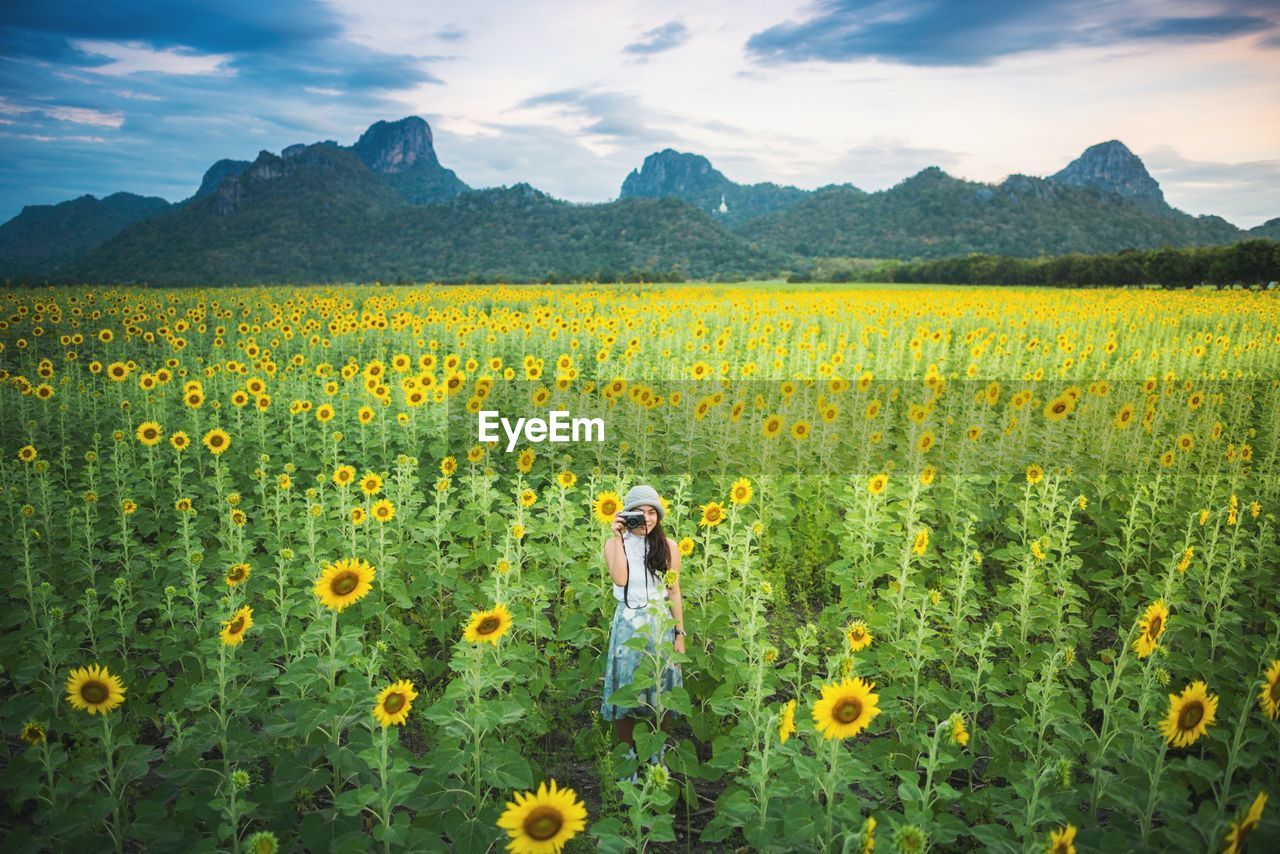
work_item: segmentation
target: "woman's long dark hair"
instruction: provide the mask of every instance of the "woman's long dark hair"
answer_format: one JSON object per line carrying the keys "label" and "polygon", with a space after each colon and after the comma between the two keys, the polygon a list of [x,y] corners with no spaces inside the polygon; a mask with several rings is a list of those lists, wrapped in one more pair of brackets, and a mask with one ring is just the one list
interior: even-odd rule
{"label": "woman's long dark hair", "polygon": [[[647,574],[652,578],[655,584],[665,583],[665,574],[670,564],[670,556],[669,545],[660,518],[655,523],[653,528],[645,537],[645,551],[644,562]],[[624,585],[624,602],[629,607],[629,591],[630,573],[628,569],[627,579]]]}

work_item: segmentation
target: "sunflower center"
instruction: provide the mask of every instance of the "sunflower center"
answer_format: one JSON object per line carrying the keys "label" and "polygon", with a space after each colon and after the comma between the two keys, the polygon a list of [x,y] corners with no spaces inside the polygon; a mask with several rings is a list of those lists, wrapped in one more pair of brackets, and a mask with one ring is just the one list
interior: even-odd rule
{"label": "sunflower center", "polygon": [[100,704],[107,700],[109,696],[109,690],[107,686],[101,682],[91,681],[86,683],[80,688],[82,697],[88,704]]}
{"label": "sunflower center", "polygon": [[1199,701],[1193,701],[1184,707],[1180,712],[1178,718],[1178,723],[1179,729],[1184,731],[1193,729],[1201,722],[1204,717],[1204,709],[1203,704]]}
{"label": "sunflower center", "polygon": [[559,810],[550,806],[539,806],[530,812],[525,819],[523,827],[526,834],[536,840],[545,841],[554,837],[558,834],[564,823],[564,819]]}
{"label": "sunflower center", "polygon": [[400,693],[391,693],[385,698],[383,706],[384,710],[390,714],[394,714],[400,711],[403,707],[405,703],[404,695]]}
{"label": "sunflower center", "polygon": [[244,570],[240,567],[234,567],[229,574],[229,578],[234,581],[240,581],[244,576]]}
{"label": "sunflower center", "polygon": [[244,617],[237,617],[232,620],[228,627],[229,632],[232,634],[238,634],[243,630],[244,624]]}
{"label": "sunflower center", "polygon": [[858,719],[861,714],[862,708],[861,702],[854,698],[848,698],[841,701],[833,710],[833,717],[843,724],[849,724]]}
{"label": "sunflower center", "polygon": [[350,594],[356,587],[359,581],[358,576],[353,572],[345,572],[335,577],[331,584],[331,590],[336,594],[342,596]]}
{"label": "sunflower center", "polygon": [[489,616],[480,622],[476,630],[478,634],[484,635],[492,633],[499,627],[500,621],[497,617]]}
{"label": "sunflower center", "polygon": [[1154,638],[1158,637],[1161,633],[1163,625],[1162,619],[1158,614],[1151,619],[1148,629],[1148,633],[1149,637]]}

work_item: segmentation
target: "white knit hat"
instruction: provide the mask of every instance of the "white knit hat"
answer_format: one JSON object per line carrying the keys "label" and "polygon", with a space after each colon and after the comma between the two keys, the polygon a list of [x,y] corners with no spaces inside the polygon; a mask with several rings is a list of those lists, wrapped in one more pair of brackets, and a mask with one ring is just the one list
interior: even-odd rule
{"label": "white knit hat", "polygon": [[624,500],[623,512],[634,510],[643,505],[654,506],[660,522],[666,514],[657,491],[651,486],[642,484],[634,487],[628,492]]}

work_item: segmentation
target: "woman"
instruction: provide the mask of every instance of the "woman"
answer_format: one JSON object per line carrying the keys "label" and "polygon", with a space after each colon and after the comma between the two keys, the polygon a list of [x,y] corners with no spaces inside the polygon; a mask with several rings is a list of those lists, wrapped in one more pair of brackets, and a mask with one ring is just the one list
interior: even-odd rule
{"label": "woman", "polygon": [[[604,546],[604,559],[613,582],[613,594],[618,603],[613,617],[605,673],[601,714],[605,719],[614,721],[618,741],[630,744],[630,756],[635,756],[634,726],[637,717],[652,718],[655,713],[656,700],[654,686],[648,685],[637,692],[641,703],[639,707],[621,707],[611,702],[611,696],[618,688],[631,683],[644,656],[657,654],[662,618],[675,617],[674,650],[685,654],[685,636],[678,574],[681,560],[677,543],[665,535],[661,523],[665,512],[655,489],[647,485],[638,485],[627,493],[622,511],[615,515],[611,536]],[[679,664],[665,667],[661,673],[660,690],[664,692],[683,685]],[[624,525],[622,513],[641,510],[646,518],[643,526],[628,531]],[[638,635],[647,637],[645,652],[626,646],[626,641]],[[672,711],[666,711],[659,724],[664,731],[668,729]],[[674,583],[666,584],[669,570]]]}

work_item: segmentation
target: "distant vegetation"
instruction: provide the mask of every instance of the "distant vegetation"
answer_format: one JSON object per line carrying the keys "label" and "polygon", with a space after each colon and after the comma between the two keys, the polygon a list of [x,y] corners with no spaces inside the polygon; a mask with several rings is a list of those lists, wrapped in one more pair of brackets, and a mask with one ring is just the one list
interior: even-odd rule
{"label": "distant vegetation", "polygon": [[791,274],[788,281],[877,282],[1006,285],[1080,286],[1116,286],[1158,284],[1172,289],[1197,285],[1259,285],[1280,279],[1280,241],[1259,239],[1240,242],[1229,246],[1180,249],[1128,250],[1113,254],[1085,255],[1079,254],[1033,259],[981,254],[908,263],[891,261],[874,264],[837,259],[825,259],[811,268]]}

